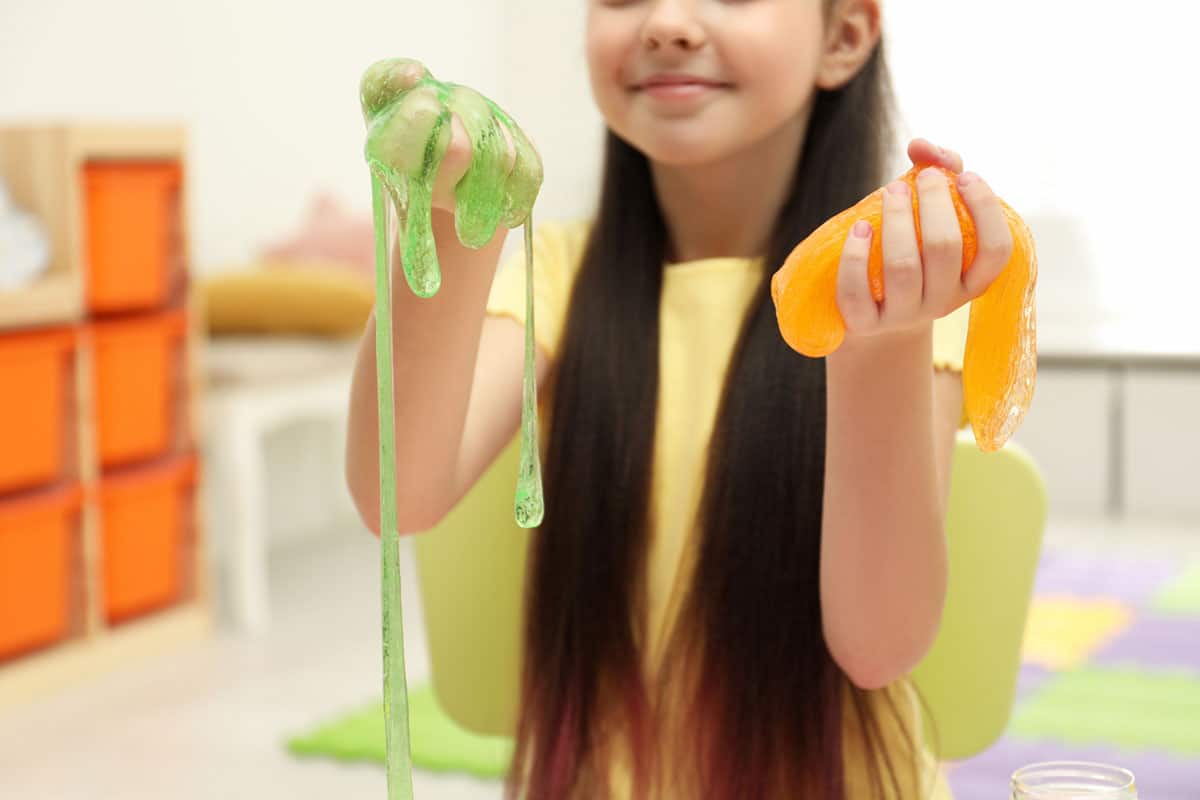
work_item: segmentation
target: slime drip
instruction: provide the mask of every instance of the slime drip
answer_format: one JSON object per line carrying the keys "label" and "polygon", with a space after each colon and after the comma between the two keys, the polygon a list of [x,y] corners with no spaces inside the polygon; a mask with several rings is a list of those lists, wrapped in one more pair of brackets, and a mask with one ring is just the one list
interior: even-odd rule
{"label": "slime drip", "polygon": [[[533,294],[532,207],[542,183],[542,163],[530,142],[507,114],[486,98],[466,87],[436,81],[419,63],[403,59],[388,59],[369,66],[360,83],[360,100],[368,130],[365,154],[371,173],[376,260],[376,345],[379,415],[384,687],[388,790],[389,800],[409,800],[413,798],[400,586],[395,474],[395,445],[392,360],[391,277],[388,196],[396,210],[398,242],[402,245],[401,262],[409,288],[423,299],[436,295],[442,281],[432,226],[433,184],[452,137],[452,114],[457,114],[468,134],[472,150],[471,166],[455,188],[455,225],[457,237],[468,247],[480,248],[492,240],[498,226],[524,226],[526,310],[520,465],[514,504],[515,521],[524,529],[540,525],[544,511],[538,443]],[[516,153],[512,168],[506,172],[506,130]]]}
{"label": "slime drip", "polygon": [[386,740],[388,796],[390,800],[409,800],[413,798],[408,720],[408,707],[401,606],[394,456],[394,418],[392,376],[390,278],[388,251],[388,211],[379,177],[371,176],[376,254],[376,297],[389,299],[377,301],[376,322],[377,376],[379,392],[379,423],[381,494],[380,525],[382,556],[382,609],[385,736]]}
{"label": "slime drip", "polygon": [[544,509],[541,475],[537,444],[535,349],[533,330],[534,310],[533,295],[532,222],[531,217],[524,225],[526,266],[526,299],[525,354],[523,382],[522,437],[517,489],[514,504],[515,519],[521,527],[529,528],[541,525]]}

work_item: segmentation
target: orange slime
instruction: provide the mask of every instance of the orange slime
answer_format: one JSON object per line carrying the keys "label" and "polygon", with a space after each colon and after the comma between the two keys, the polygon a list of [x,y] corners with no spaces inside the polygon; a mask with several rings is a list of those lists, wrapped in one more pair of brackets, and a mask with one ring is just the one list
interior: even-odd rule
{"label": "orange slime", "polygon": [[[1011,259],[983,295],[972,301],[963,370],[964,397],[967,415],[981,451],[992,452],[1003,446],[1020,424],[1032,400],[1036,376],[1036,322],[1034,304],[1037,263],[1032,233],[1017,212],[1000,200],[1014,243]],[[863,218],[873,227],[868,266],[870,290],[877,303],[885,298],[882,255],[882,187],[824,223],[796,247],[772,278],[771,289],[781,335],[792,348],[807,357],[824,357],[841,346],[847,329],[836,303],[837,274],[843,248],[853,224]],[[963,245],[962,274],[969,270],[977,252],[975,225],[957,187],[957,175],[938,166],[946,175],[961,230]],[[900,178],[910,186],[918,245],[922,244],[916,175],[928,164],[919,164]]]}

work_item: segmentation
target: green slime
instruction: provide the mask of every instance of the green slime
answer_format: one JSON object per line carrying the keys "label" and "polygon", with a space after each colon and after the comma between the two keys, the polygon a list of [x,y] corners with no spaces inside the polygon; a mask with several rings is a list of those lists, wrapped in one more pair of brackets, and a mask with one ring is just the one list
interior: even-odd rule
{"label": "green slime", "polygon": [[[395,462],[388,196],[397,212],[397,240],[402,243],[401,261],[409,288],[419,297],[433,297],[440,287],[441,277],[432,225],[433,184],[452,137],[452,114],[458,114],[473,147],[470,167],[455,189],[455,224],[457,237],[467,247],[480,248],[492,240],[499,225],[511,228],[524,224],[526,312],[520,464],[514,506],[515,522],[527,529],[541,524],[544,511],[537,433],[532,251],[532,208],[543,179],[542,165],[536,150],[510,117],[491,101],[467,87],[436,81],[420,63],[405,59],[387,59],[371,64],[360,81],[360,101],[367,128],[365,155],[371,174],[376,261],[376,343],[379,414],[384,690],[388,794],[389,800],[409,800],[413,798],[400,586],[395,473]],[[507,150],[503,129],[508,132],[516,155],[513,165],[506,175]]]}

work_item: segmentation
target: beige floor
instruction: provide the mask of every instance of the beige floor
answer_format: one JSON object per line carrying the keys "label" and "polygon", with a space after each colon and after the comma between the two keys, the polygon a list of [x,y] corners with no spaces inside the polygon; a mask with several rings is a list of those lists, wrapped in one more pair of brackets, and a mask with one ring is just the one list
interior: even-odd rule
{"label": "beige floor", "polygon": [[[290,800],[385,797],[383,770],[373,766],[346,766],[320,760],[296,761],[281,748],[282,739],[332,714],[379,696],[378,555],[376,541],[352,523],[319,539],[298,544],[272,556],[272,607],[276,616],[269,634],[254,640],[225,634],[154,662],[108,674],[0,715],[0,797],[4,800],[194,800],[214,798],[286,798]],[[1168,553],[1183,558],[1200,558],[1200,526],[1059,521],[1047,533],[1051,542],[1089,548],[1103,546],[1130,552]],[[502,796],[497,784],[418,773],[413,780],[418,800],[496,800]],[[428,668],[410,554],[405,548],[405,610],[410,682],[425,678]]]}
{"label": "beige floor", "polygon": [[[108,674],[0,715],[0,800],[208,800],[216,798],[287,798],[291,800],[386,797],[383,769],[291,758],[281,746],[286,736],[380,695],[378,541],[350,522],[343,529],[272,555],[271,567],[273,626],[262,638],[248,639],[228,634],[134,668]],[[403,548],[405,627],[410,682],[423,679],[429,672],[410,552]],[[421,773],[414,776],[415,796],[421,800],[493,800],[502,797],[498,784]]]}

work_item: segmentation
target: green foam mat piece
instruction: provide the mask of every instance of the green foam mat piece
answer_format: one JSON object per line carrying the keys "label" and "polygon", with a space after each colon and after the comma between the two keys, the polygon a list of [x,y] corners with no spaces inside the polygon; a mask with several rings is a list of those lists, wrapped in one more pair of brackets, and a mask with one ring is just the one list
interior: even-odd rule
{"label": "green foam mat piece", "polygon": [[1163,613],[1200,615],[1200,563],[1195,563],[1168,586],[1155,598],[1154,609]]}
{"label": "green foam mat piece", "polygon": [[1016,710],[1009,732],[1015,740],[1051,740],[1076,744],[1104,743],[1131,749],[1162,749],[1186,755],[1200,755],[1200,675],[1177,672],[1148,672],[1125,669],[1086,668],[1054,676]]}
{"label": "green foam mat piece", "polygon": [[[500,779],[506,774],[512,757],[513,746],[511,738],[478,735],[463,729],[443,712],[435,698],[431,686],[425,684],[413,688],[409,695],[410,728],[413,766],[431,771],[467,773],[483,779]],[[325,756],[345,761],[363,761],[385,763],[386,753],[382,703],[376,702],[321,725],[310,732],[288,739],[287,746],[291,753],[302,756]]]}

